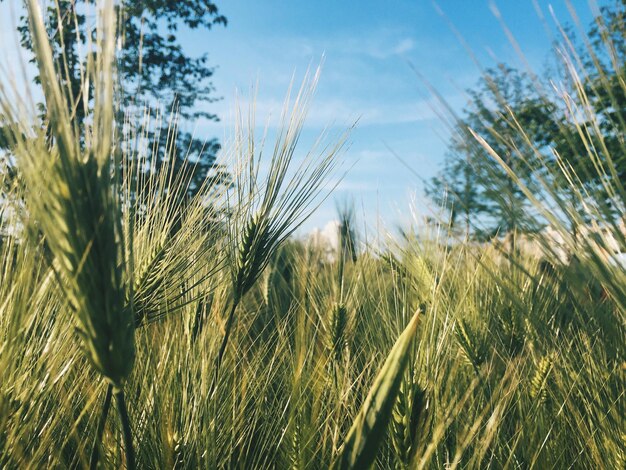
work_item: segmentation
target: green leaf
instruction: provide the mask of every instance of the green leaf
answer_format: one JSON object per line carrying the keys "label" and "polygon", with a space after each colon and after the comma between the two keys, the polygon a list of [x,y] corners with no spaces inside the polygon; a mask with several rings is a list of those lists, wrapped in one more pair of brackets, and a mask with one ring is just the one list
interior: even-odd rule
{"label": "green leaf", "polygon": [[374,461],[378,447],[382,441],[390,419],[393,406],[400,387],[404,371],[409,359],[409,350],[415,335],[420,318],[420,312],[418,311],[397,341],[389,354],[352,426],[336,459],[331,467],[336,470],[369,468]]}

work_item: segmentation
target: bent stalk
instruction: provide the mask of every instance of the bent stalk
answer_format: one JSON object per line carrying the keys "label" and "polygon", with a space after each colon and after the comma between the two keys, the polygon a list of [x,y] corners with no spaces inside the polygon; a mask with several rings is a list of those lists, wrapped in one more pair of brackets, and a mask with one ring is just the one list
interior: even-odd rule
{"label": "bent stalk", "polygon": [[135,470],[135,459],[130,422],[124,396],[123,390],[115,391],[115,395],[118,412],[122,427],[125,453],[126,457],[126,468],[130,470]]}
{"label": "bent stalk", "polygon": [[90,458],[90,462],[89,466],[90,470],[96,470],[99,458],[99,452],[104,432],[106,421],[111,403],[113,391],[113,386],[109,383],[106,393],[100,418]]}

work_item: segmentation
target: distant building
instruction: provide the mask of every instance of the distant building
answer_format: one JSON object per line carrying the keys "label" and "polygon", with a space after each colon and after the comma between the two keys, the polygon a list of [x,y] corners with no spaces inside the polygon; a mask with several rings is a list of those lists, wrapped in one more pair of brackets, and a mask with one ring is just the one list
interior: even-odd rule
{"label": "distant building", "polygon": [[334,262],[337,258],[339,247],[339,234],[340,222],[336,220],[332,220],[325,225],[323,229],[315,228],[308,236],[307,242],[311,247],[324,253],[324,260],[328,262]]}

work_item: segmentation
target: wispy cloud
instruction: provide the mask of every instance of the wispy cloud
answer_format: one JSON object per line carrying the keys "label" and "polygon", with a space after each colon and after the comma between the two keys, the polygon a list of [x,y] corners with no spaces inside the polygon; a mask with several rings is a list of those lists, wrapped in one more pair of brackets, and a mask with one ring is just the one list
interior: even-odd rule
{"label": "wispy cloud", "polygon": [[413,39],[409,38],[405,38],[401,40],[400,40],[393,50],[394,55],[401,55],[411,51],[414,50],[415,46],[415,42]]}
{"label": "wispy cloud", "polygon": [[355,35],[346,37],[335,37],[328,40],[334,50],[347,55],[364,55],[377,60],[383,60],[397,56],[401,56],[415,49],[416,41],[412,38],[397,32],[390,32],[386,30],[380,30],[366,36]]}

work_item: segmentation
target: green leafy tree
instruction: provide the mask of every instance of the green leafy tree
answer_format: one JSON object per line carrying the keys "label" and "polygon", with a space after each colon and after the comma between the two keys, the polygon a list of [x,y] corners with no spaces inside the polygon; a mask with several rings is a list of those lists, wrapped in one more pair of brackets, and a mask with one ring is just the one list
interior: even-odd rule
{"label": "green leafy tree", "polygon": [[[614,207],[615,199],[610,198],[607,183],[620,194],[623,201],[626,194],[624,187],[626,183],[626,144],[624,138],[626,134],[626,72],[624,65],[626,58],[626,2],[621,0],[602,7],[589,30],[583,45],[578,46],[578,54],[582,66],[578,73],[581,77],[581,87],[577,89],[573,84],[569,93],[578,109],[585,110],[577,120],[577,127],[573,124],[562,126],[554,136],[555,146],[560,155],[571,165],[583,185],[590,191],[604,199],[611,210],[620,212],[624,208]],[[572,37],[573,43],[578,38]],[[596,158],[589,158],[593,154]]]}
{"label": "green leafy tree", "polygon": [[[207,54],[193,58],[185,52],[178,38],[179,29],[183,28],[208,30],[217,25],[227,25],[227,20],[211,0],[120,0],[116,6],[120,27],[120,48],[117,55],[117,69],[119,80],[119,122],[125,114],[130,116],[125,131],[130,132],[139,120],[146,106],[156,109],[158,105],[167,112],[175,112],[184,120],[208,119],[217,120],[217,116],[205,110],[203,106],[216,100],[211,79],[215,69],[209,65]],[[58,65],[59,79],[66,94],[74,124],[80,130],[91,95],[83,76],[84,65],[89,58],[89,43],[94,33],[89,19],[95,7],[84,0],[55,0],[45,9],[46,24],[52,44],[54,58]],[[176,136],[175,147],[170,150],[176,157],[177,171],[184,171],[189,181],[189,192],[193,193],[211,170],[215,168],[215,155],[219,147],[218,141],[199,138],[179,129]],[[168,130],[150,129],[148,137],[160,139],[160,148],[154,163],[158,168],[166,157]],[[23,47],[32,53],[33,47],[27,18],[24,14],[20,19],[19,31]]]}
{"label": "green leafy tree", "polygon": [[[427,186],[427,195],[447,210],[454,226],[462,216],[467,230],[479,237],[489,237],[498,233],[534,230],[537,225],[519,186],[475,139],[473,132],[486,140],[488,144],[527,186],[533,187],[537,176],[541,176],[554,192],[576,206],[579,191],[560,171],[553,150],[575,173],[579,183],[607,205],[604,209],[619,215],[623,212],[622,202],[626,196],[626,72],[624,65],[626,58],[626,0],[619,0],[601,8],[576,55],[565,67],[577,67],[576,75],[581,77],[581,83],[573,83],[570,72],[565,72],[560,82],[570,86],[567,93],[571,102],[570,108],[563,106],[564,98],[550,96],[539,86],[528,77],[505,65],[489,70],[470,93],[470,104],[457,124],[442,171]],[[570,33],[569,41],[579,44],[581,39]],[[541,188],[535,187],[536,194],[541,195]]]}
{"label": "green leafy tree", "polygon": [[451,144],[450,149],[446,157],[442,171],[429,182],[426,188],[426,193],[436,204],[447,212],[449,216],[450,229],[457,230],[461,229],[468,237],[473,230],[479,216],[487,210],[483,201],[477,173],[474,168],[475,152],[468,145],[467,136],[461,136],[457,134]]}
{"label": "green leafy tree", "polygon": [[503,167],[500,162],[496,161],[474,136],[479,135],[513,172],[528,186],[534,186],[534,178],[540,168],[537,161],[536,149],[545,149],[551,141],[551,132],[547,128],[553,124],[554,105],[536,93],[529,78],[515,69],[500,64],[497,68],[488,70],[475,89],[469,91],[470,103],[457,123],[450,147],[450,153],[440,174],[432,180],[427,193],[436,202],[446,201],[443,207],[448,210],[453,223],[462,215],[467,231],[480,238],[489,237],[504,233],[535,230],[537,223],[518,184]]}
{"label": "green leafy tree", "polygon": [[626,184],[626,146],[624,142],[624,136],[626,132],[626,70],[624,65],[626,60],[626,0],[616,1],[613,6],[604,6],[589,32],[591,47],[588,61],[592,61],[595,66],[586,68],[592,71],[586,85],[587,94],[595,111],[599,116],[600,126],[607,150],[611,155],[615,173],[621,185]]}

